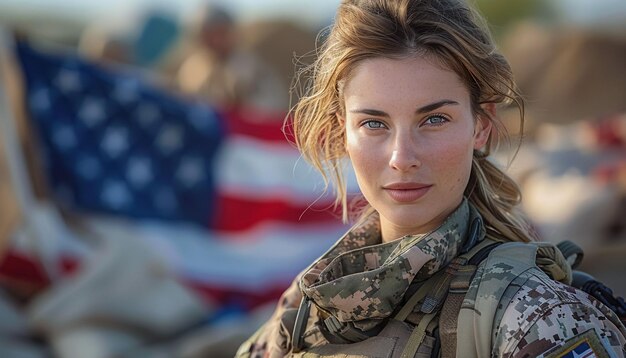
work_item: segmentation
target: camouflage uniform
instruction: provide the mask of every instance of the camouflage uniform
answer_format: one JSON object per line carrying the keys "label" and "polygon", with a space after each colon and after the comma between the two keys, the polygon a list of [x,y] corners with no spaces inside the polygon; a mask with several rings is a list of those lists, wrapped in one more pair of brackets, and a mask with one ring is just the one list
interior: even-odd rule
{"label": "camouflage uniform", "polygon": [[[330,334],[323,320],[332,315],[340,322],[365,332],[380,330],[380,335],[389,334],[388,326],[398,324],[391,319],[411,291],[425,283],[458,256],[469,230],[469,223],[480,214],[465,200],[457,210],[451,214],[439,228],[428,234],[407,236],[389,243],[381,243],[379,219],[376,213],[347,233],[324,255],[301,274],[283,295],[273,316],[256,334],[243,344],[237,353],[237,357],[274,357],[311,355],[316,356],[379,356],[381,352],[375,353],[377,344],[370,344],[365,350],[360,343],[345,342]],[[624,356],[626,330],[612,312],[584,293],[550,280],[537,269],[536,275],[532,275],[516,293],[506,297],[510,302],[494,313],[501,321],[486,333],[478,328],[474,335],[482,334],[487,340],[490,353],[482,354],[473,352],[468,356],[538,356],[544,352],[570,346],[575,347],[576,337],[593,337],[595,350],[601,348],[618,357]],[[294,354],[291,350],[293,326],[303,293],[313,302],[303,335],[304,345],[303,353]],[[472,308],[472,293],[476,297],[477,280],[497,278],[502,268],[496,268],[492,272],[478,271],[463,307]],[[423,342],[416,356],[429,356],[432,345],[435,338],[428,336]],[[403,348],[390,346],[382,356],[397,357]]]}

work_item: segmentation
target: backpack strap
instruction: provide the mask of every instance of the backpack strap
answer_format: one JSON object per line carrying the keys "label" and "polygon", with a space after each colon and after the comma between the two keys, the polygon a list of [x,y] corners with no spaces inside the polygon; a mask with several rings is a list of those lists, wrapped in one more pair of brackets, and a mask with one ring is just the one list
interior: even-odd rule
{"label": "backpack strap", "polygon": [[[442,312],[442,307],[447,300],[450,290],[454,291],[453,287],[465,287],[458,296],[459,302],[459,308],[452,308],[457,314],[475,270],[476,265],[468,266],[469,262],[475,257],[479,257],[479,263],[495,247],[501,243],[487,238],[481,232],[482,223],[480,219],[475,219],[472,223],[468,239],[461,249],[462,254],[455,258],[445,269],[440,271],[422,285],[406,302],[393,318],[400,321],[409,321],[416,324],[407,344],[403,350],[402,357],[412,357],[426,335],[428,327],[434,326],[430,324],[434,319],[436,324],[438,320],[441,325],[442,319],[435,320]],[[409,319],[409,315],[414,312],[420,302],[422,302],[419,309],[421,316],[418,320]],[[456,314],[453,320],[456,328]],[[439,333],[442,328],[436,327]],[[456,344],[456,334],[453,338]]]}
{"label": "backpack strap", "polygon": [[432,312],[424,315],[417,326],[413,330],[405,346],[401,355],[401,358],[413,358],[418,350],[421,344],[426,336],[426,332],[427,328],[432,320],[438,315],[438,312]]}
{"label": "backpack strap", "polygon": [[450,284],[448,295],[442,307],[439,322],[439,336],[441,343],[441,358],[451,358],[456,357],[456,355],[458,316],[464,299],[477,268],[477,265],[481,262],[488,256],[490,252],[502,243],[491,239],[486,238],[467,253],[463,255],[466,263],[457,269],[455,275]]}
{"label": "backpack strap", "polygon": [[[409,315],[413,312],[415,307],[436,287],[442,285],[442,282],[446,281],[446,276],[443,270],[442,270],[425,282],[416,291],[406,302],[394,317],[395,320],[402,321],[406,321]],[[424,313],[410,335],[407,343],[402,351],[401,358],[410,358],[414,357],[421,344],[426,336],[427,330],[432,320],[437,316],[438,312],[432,312],[428,313]]]}
{"label": "backpack strap", "polygon": [[[446,268],[438,272],[421,286],[406,302],[393,318],[400,321],[408,321],[416,325],[402,353],[401,357],[413,357],[416,351],[426,335],[429,327],[438,335],[436,339],[439,343],[440,330],[439,325],[442,319],[437,319],[442,312],[442,308],[452,286],[459,286],[454,281],[459,281],[459,272],[468,272],[461,281],[467,281],[468,287],[475,270],[467,271],[468,263],[474,256],[486,257],[488,253],[484,249],[489,247],[493,248],[500,243],[485,237],[486,233],[480,217],[476,215],[472,221],[466,242],[461,247],[461,254],[450,262]],[[412,314],[420,302],[418,318],[408,316]],[[461,303],[467,289],[459,296]],[[432,352],[438,355],[440,349],[438,348]],[[443,344],[436,344],[439,348]]]}

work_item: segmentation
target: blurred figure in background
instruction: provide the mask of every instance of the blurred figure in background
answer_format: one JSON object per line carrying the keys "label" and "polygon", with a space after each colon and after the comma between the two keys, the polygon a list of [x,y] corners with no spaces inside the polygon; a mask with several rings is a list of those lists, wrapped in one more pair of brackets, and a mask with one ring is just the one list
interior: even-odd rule
{"label": "blurred figure in background", "polygon": [[177,84],[185,92],[197,94],[204,97],[212,104],[222,108],[249,107],[268,112],[285,112],[288,108],[288,92],[275,71],[254,54],[243,49],[239,44],[237,27],[234,18],[221,7],[209,6],[196,26],[198,49],[182,62],[177,73]]}
{"label": "blurred figure in background", "polygon": [[155,8],[148,8],[141,12],[131,29],[111,29],[109,24],[96,22],[87,26],[80,36],[77,46],[78,52],[83,56],[89,59],[94,60],[107,67],[118,67],[122,65],[131,71],[158,82],[159,86],[175,89],[174,79],[176,70],[181,61],[181,57],[187,55],[193,46],[183,32],[181,22],[174,13],[165,9]]}
{"label": "blurred figure in background", "polygon": [[80,52],[86,55],[87,57],[106,63],[110,62],[115,63],[127,64],[131,63],[130,45],[128,40],[119,35],[109,34],[95,26],[86,30],[81,37],[78,48]]}

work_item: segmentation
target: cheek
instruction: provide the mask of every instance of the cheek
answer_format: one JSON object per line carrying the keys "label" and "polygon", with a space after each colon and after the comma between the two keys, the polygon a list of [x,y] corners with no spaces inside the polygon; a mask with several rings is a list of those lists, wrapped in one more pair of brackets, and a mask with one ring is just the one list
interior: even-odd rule
{"label": "cheek", "polygon": [[369,188],[375,186],[379,175],[384,168],[381,168],[381,160],[383,156],[382,152],[375,143],[368,143],[368,141],[354,136],[346,135],[346,150],[354,171],[358,183],[362,193],[366,195],[370,192]]}
{"label": "cheek", "polygon": [[440,180],[447,182],[450,189],[455,190],[461,189],[464,190],[470,175],[473,149],[472,143],[461,140],[448,142],[445,147],[440,148],[439,155],[432,155],[431,158],[433,158],[431,164],[433,168],[440,176]]}
{"label": "cheek", "polygon": [[348,156],[352,162],[359,161],[364,156],[367,149],[367,146],[364,139],[359,136],[357,131],[353,129],[349,128],[345,130],[345,144],[346,152]]}
{"label": "cheek", "polygon": [[346,151],[352,163],[356,172],[362,172],[372,165],[372,164],[375,159],[375,149],[370,145],[361,140],[359,140],[353,137],[347,136],[346,145]]}

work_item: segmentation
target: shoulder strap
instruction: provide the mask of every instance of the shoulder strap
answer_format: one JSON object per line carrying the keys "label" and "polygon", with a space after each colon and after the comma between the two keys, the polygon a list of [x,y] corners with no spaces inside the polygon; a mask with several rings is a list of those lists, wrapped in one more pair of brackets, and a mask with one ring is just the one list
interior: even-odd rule
{"label": "shoulder strap", "polygon": [[[421,302],[420,310],[422,314],[410,337],[407,346],[403,349],[402,357],[412,357],[426,335],[426,330],[432,320],[436,318],[441,312],[440,308],[444,302],[448,302],[446,297],[452,289],[452,285],[459,286],[455,281],[459,281],[459,277],[463,277],[462,281],[467,281],[468,286],[475,269],[475,265],[470,276],[464,275],[459,275],[459,272],[470,273],[467,269],[469,261],[478,256],[486,257],[486,252],[501,244],[490,239],[485,239],[476,244],[467,252],[457,257],[450,263],[446,269],[440,271],[422,285],[407,301],[394,317],[394,319],[401,321],[407,320],[408,316],[414,311],[416,306]],[[467,289],[466,287],[462,294],[459,295],[461,303]],[[456,326],[456,317],[454,317],[454,326]],[[456,342],[456,335],[453,340]]]}
{"label": "shoulder strap", "polygon": [[[533,243],[525,243],[509,242],[501,245],[494,249],[483,263],[478,268],[465,297],[458,315],[457,340],[456,352],[463,352],[463,357],[476,357],[491,356],[491,347],[493,327],[499,323],[493,321],[499,311],[507,307],[498,307],[504,296],[509,297],[515,294],[523,282],[529,276],[528,271],[535,269],[535,272],[542,272],[537,266],[536,260],[538,247],[543,246]],[[511,286],[514,281],[515,285]]]}
{"label": "shoulder strap", "polygon": [[439,335],[441,342],[441,358],[451,358],[456,357],[458,315],[465,296],[476,271],[477,265],[481,262],[488,256],[490,252],[502,243],[486,238],[467,253],[463,255],[466,260],[466,264],[460,267],[456,272],[454,277],[451,282],[448,295],[441,309],[439,324]]}
{"label": "shoulder strap", "polygon": [[[412,313],[414,309],[421,301],[425,300],[432,290],[441,285],[446,281],[446,275],[443,269],[430,279],[422,284],[418,290],[410,297],[394,317],[395,320],[402,321],[406,321],[408,316]],[[413,358],[419,347],[425,338],[428,326],[436,316],[438,312],[429,312],[422,315],[420,320],[414,328],[409,338],[407,343],[402,352],[401,358]]]}

